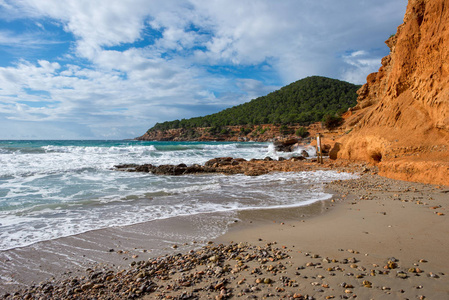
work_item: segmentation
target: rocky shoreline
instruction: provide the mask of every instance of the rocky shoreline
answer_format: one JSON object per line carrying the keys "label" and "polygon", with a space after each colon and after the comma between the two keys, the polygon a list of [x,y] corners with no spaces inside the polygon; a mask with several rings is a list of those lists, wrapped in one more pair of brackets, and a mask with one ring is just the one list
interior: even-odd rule
{"label": "rocky shoreline", "polygon": [[224,157],[211,159],[203,165],[196,164],[189,166],[185,164],[171,165],[161,165],[157,166],[149,164],[138,165],[134,164],[115,165],[115,170],[129,172],[142,172],[151,173],[157,175],[180,175],[210,173],[218,173],[230,175],[237,174],[243,174],[249,176],[257,176],[273,172],[293,172],[337,169],[344,172],[369,172],[376,174],[378,169],[374,166],[370,166],[365,163],[359,163],[342,160],[334,161],[326,158],[322,164],[319,164],[316,159],[307,159],[301,156],[287,159],[274,160],[268,157],[264,159],[253,159],[248,161],[241,158]]}
{"label": "rocky shoreline", "polygon": [[[269,157],[262,159],[253,159],[249,161],[242,158],[222,157],[209,160],[203,165],[195,164],[188,166],[185,163],[174,165],[169,164],[156,166],[151,164],[144,164],[140,165],[134,164],[126,164],[114,166],[115,170],[130,172],[138,172],[151,173],[157,175],[173,175],[175,176],[182,175],[206,173],[243,174],[251,176],[255,176],[268,173],[276,169],[273,164],[267,166],[266,162],[274,161]],[[302,156],[287,159],[288,163],[302,161],[306,159]],[[316,163],[316,159],[310,161]],[[285,159],[281,159],[278,161],[285,161]]]}

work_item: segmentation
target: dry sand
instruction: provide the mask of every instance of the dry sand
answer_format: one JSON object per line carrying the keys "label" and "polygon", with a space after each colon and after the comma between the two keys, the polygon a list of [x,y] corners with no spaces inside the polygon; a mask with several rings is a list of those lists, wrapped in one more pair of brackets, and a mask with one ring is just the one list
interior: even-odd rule
{"label": "dry sand", "polygon": [[[146,299],[349,299],[449,299],[449,210],[449,187],[435,186],[392,180],[364,173],[359,179],[329,184],[328,188],[334,191],[336,195],[333,200],[316,203],[306,210],[294,209],[255,211],[244,211],[239,214],[239,220],[228,233],[204,248],[191,251],[185,254],[165,256],[138,263],[127,271],[119,273],[105,270],[92,270],[86,276],[54,281],[20,292],[18,296],[42,298],[93,299],[123,299],[142,296]],[[179,252],[188,252],[182,245],[178,247]]]}
{"label": "dry sand", "polygon": [[[291,257],[284,264],[288,266],[285,272],[273,276],[268,273],[263,274],[272,278],[274,282],[272,288],[264,285],[260,292],[248,294],[261,298],[268,293],[272,293],[279,297],[284,296],[275,292],[277,286],[283,286],[279,280],[280,276],[288,276],[299,285],[293,288],[286,288],[286,293],[292,294],[313,295],[316,299],[356,297],[363,299],[449,299],[449,268],[449,221],[446,215],[449,202],[449,188],[391,180],[376,176],[365,175],[361,179],[334,183],[328,186],[341,194],[334,198],[334,207],[324,214],[308,219],[303,222],[279,215],[274,215],[270,224],[263,222],[238,224],[231,232],[220,238],[219,242],[244,241],[254,245],[262,245],[268,242],[276,242],[279,248],[286,248]],[[255,276],[246,275],[248,284],[254,284]],[[238,287],[234,294],[239,294],[242,288]]]}

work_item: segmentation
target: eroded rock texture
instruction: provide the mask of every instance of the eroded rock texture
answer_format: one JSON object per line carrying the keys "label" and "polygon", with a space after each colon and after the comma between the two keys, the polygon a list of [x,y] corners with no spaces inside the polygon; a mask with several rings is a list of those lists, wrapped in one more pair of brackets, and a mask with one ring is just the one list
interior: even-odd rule
{"label": "eroded rock texture", "polygon": [[343,158],[368,161],[378,164],[381,175],[399,179],[449,185],[449,3],[445,0],[409,0],[403,24],[398,27],[397,33],[386,41],[391,51],[389,55],[382,59],[382,65],[378,72],[368,75],[366,84],[358,91],[358,105],[352,110],[352,114],[346,121],[347,131],[352,130],[340,140],[342,145],[337,157]]}

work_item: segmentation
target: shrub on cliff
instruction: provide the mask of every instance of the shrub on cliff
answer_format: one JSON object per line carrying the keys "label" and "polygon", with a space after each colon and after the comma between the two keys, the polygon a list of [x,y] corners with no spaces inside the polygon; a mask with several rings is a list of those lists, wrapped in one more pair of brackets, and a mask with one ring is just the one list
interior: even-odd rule
{"label": "shrub on cliff", "polygon": [[343,124],[344,121],[342,117],[336,114],[328,114],[324,116],[323,120],[323,124],[326,129],[331,130],[332,130],[338,127]]}
{"label": "shrub on cliff", "polygon": [[303,127],[300,127],[300,128],[296,130],[296,135],[302,138],[304,138],[308,136],[309,136],[309,131],[308,133],[307,128]]}

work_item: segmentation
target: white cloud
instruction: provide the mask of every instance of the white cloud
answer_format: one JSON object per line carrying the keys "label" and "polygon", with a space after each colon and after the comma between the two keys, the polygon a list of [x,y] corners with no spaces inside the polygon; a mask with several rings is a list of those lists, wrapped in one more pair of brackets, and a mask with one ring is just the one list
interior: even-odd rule
{"label": "white cloud", "polygon": [[359,84],[362,84],[366,82],[366,76],[371,73],[378,70],[381,65],[381,57],[372,57],[365,51],[355,51],[351,53],[343,56],[343,61],[347,64],[342,74],[342,78],[343,80]]}
{"label": "white cloud", "polygon": [[[199,107],[221,108],[241,103],[267,93],[284,85],[310,75],[323,75],[362,84],[368,73],[376,71],[387,48],[382,44],[401,22],[407,0],[393,1],[328,0],[317,1],[223,0],[212,1],[190,0],[151,1],[147,0],[9,0],[0,0],[0,18],[19,21],[29,18],[41,31],[46,28],[41,20],[53,21],[74,37],[71,50],[56,57],[39,57],[39,51],[30,59],[25,59],[0,67],[0,107],[0,118],[15,119],[15,126],[22,121],[66,122],[64,126],[83,125],[82,133],[99,136],[129,137],[130,132],[143,132],[156,122],[202,114],[193,110]],[[0,29],[0,46],[12,47],[21,44],[30,49],[45,42],[41,37],[10,30]]]}

